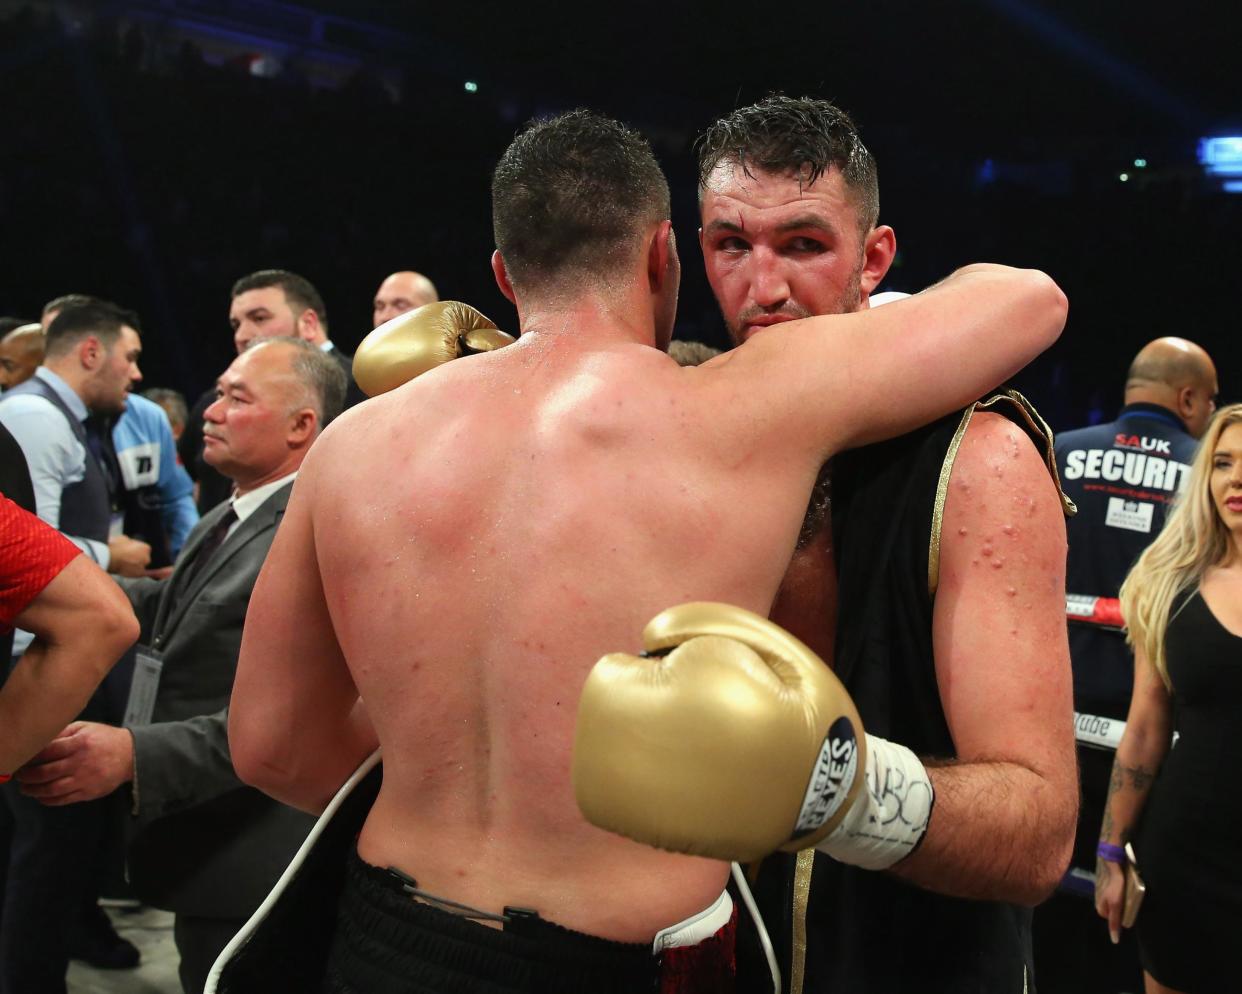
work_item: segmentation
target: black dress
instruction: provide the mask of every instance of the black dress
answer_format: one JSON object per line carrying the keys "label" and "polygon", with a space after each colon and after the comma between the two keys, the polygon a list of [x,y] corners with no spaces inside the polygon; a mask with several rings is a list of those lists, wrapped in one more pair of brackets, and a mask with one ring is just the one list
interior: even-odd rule
{"label": "black dress", "polygon": [[1136,922],[1143,968],[1164,985],[1195,994],[1242,990],[1242,976],[1238,967],[1238,944],[1242,934],[1242,794],[1237,781],[1242,764],[1242,638],[1225,629],[1196,590],[1172,619],[1165,634],[1168,668],[1173,690],[1173,719],[1177,737],[1152,788],[1134,844],[1137,863],[1149,889]]}

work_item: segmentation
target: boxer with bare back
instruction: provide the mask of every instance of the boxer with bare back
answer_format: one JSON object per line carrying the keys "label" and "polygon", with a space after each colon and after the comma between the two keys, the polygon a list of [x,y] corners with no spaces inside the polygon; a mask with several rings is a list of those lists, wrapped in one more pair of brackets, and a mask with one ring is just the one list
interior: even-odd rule
{"label": "boxer with bare back", "polygon": [[[579,694],[590,667],[607,651],[633,648],[646,621],[671,604],[711,599],[767,614],[788,563],[817,472],[834,452],[903,431],[959,407],[1005,378],[1055,340],[1065,320],[1065,298],[1046,275],[991,266],[969,266],[927,291],[885,308],[791,323],[694,369],[668,358],[680,274],[664,178],[644,139],[616,123],[580,110],[530,127],[504,153],[493,180],[496,280],[518,311],[521,337],[511,346],[449,363],[347,413],[323,435],[307,458],[250,605],[229,720],[232,757],[240,777],[288,803],[316,812],[377,744],[383,748],[383,781],[348,870],[324,991],[522,990],[607,992],[654,989],[663,947],[694,942],[705,929],[667,931],[709,908],[727,918],[726,863],[650,849],[588,825],[575,803],[568,770]],[[907,402],[898,411],[890,400],[897,386]]]}

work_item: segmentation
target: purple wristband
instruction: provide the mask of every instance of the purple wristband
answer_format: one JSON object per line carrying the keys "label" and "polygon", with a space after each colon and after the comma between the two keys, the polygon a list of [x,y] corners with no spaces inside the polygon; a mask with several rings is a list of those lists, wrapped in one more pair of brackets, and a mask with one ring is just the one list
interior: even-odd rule
{"label": "purple wristband", "polygon": [[1100,842],[1097,847],[1097,853],[1098,857],[1106,861],[1121,864],[1125,864],[1127,860],[1124,848],[1120,846],[1104,842]]}

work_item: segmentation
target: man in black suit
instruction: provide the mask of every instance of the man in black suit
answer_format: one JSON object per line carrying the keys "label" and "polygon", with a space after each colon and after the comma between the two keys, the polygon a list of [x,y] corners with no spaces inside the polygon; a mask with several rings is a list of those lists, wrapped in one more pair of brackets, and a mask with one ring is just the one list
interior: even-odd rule
{"label": "man in black suit", "polygon": [[[72,724],[19,775],[25,791],[50,805],[70,804],[104,795],[129,783],[133,816],[128,868],[135,891],[149,903],[176,912],[175,938],[181,957],[180,978],[187,993],[201,991],[214,958],[270,890],[314,820],[239,783],[231,764],[226,735],[227,709],[250,594],[286,506],[297,471],[320,430],[341,408],[345,385],[339,365],[308,343],[292,337],[261,342],[241,354],[217,382],[216,399],[205,411],[206,460],[235,483],[234,496],[206,515],[189,537],[171,578],[127,581],[126,590],[141,621],[143,656],[160,660],[152,710],[123,729],[83,721]],[[142,692],[131,693],[131,718]]]}
{"label": "man in black suit", "polygon": [[[346,408],[366,399],[352,378],[352,357],[339,350],[328,336],[328,319],[322,296],[306,278],[287,270],[271,269],[257,271],[236,281],[232,288],[229,320],[237,353],[242,354],[254,341],[274,337],[295,337],[305,340],[333,358],[347,376]],[[214,388],[199,397],[190,414],[187,428],[177,445],[181,458],[199,484],[198,509],[204,514],[228,497],[231,484],[203,458],[203,412],[214,400]]]}

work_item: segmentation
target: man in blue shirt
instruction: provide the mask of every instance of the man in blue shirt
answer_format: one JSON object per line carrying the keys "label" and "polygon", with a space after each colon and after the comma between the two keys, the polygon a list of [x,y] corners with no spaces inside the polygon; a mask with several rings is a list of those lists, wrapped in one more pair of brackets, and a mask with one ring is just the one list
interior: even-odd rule
{"label": "man in blue shirt", "polygon": [[[122,476],[124,513],[123,532],[151,544],[151,568],[170,568],[198,517],[193,495],[193,483],[184,467],[179,464],[171,428],[160,407],[137,394],[129,394],[124,412],[113,424],[112,437]],[[41,319],[44,332],[65,307],[99,303],[98,299],[85,294],[68,294],[45,304]],[[36,365],[44,359],[41,341]],[[136,330],[140,332],[136,315],[130,314]]]}

